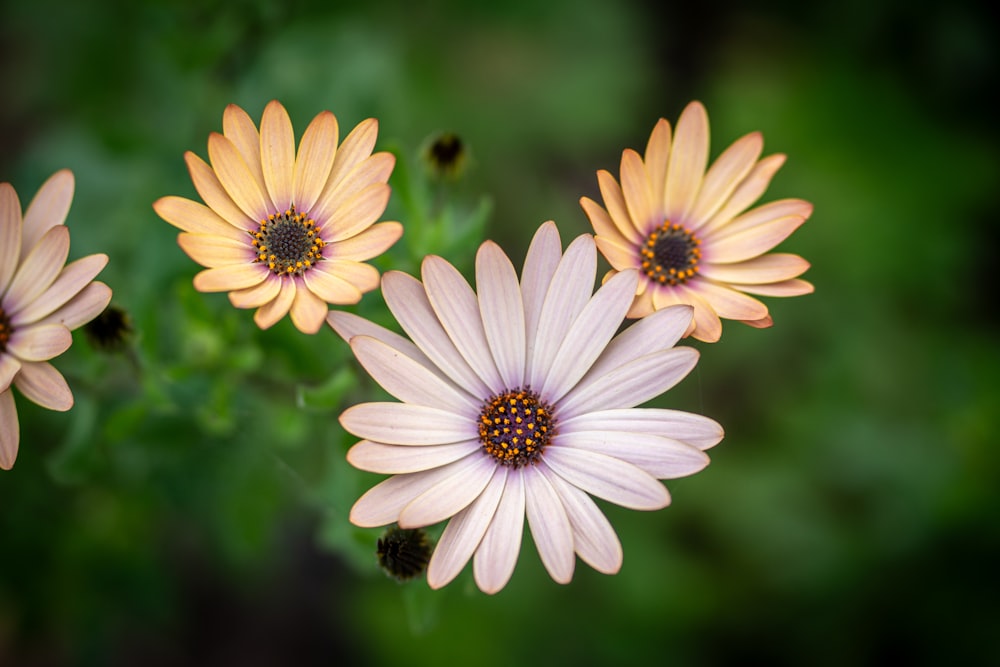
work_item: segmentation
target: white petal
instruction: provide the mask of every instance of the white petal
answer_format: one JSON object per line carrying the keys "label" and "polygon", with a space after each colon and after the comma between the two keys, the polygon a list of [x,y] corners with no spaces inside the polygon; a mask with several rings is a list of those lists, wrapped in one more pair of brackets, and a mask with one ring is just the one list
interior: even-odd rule
{"label": "white petal", "polygon": [[496,243],[488,241],[481,245],[476,257],[476,284],[478,292],[479,306],[486,336],[497,368],[506,387],[519,387],[523,385],[525,361],[525,320],[520,288],[515,270],[509,259]]}
{"label": "white petal", "polygon": [[17,358],[10,354],[0,353],[0,392],[6,391],[9,387],[15,376],[21,367],[21,363]]}
{"label": "white petal", "polygon": [[592,296],[596,273],[596,247],[592,236],[582,235],[572,242],[561,259],[547,291],[534,339],[534,345],[528,361],[526,380],[528,385],[538,387],[542,385],[556,354],[572,325]]}
{"label": "white petal", "polygon": [[703,450],[712,447],[722,440],[724,432],[720,424],[710,418],[695,414],[676,410],[647,408],[627,408],[604,410],[584,413],[568,419],[560,420],[559,429],[560,436],[591,430],[621,431],[628,433],[647,433],[675,439]]}
{"label": "white petal", "polygon": [[493,392],[472,369],[459,352],[440,323],[433,309],[422,284],[412,276],[398,271],[389,271],[383,277],[383,295],[390,310],[403,329],[430,360],[450,379],[473,395],[484,398],[490,396]]}
{"label": "white petal", "polygon": [[454,517],[447,525],[436,547],[428,567],[427,576],[428,585],[433,589],[441,588],[457,576],[479,545],[496,512],[499,501],[502,496],[507,475],[504,467],[498,467],[488,484],[474,502]]}
{"label": "white petal", "polygon": [[488,387],[499,389],[503,383],[489,350],[489,345],[481,319],[477,297],[472,289],[458,271],[450,264],[439,257],[430,256],[424,259],[422,266],[422,277],[429,300],[447,334],[463,357]]}
{"label": "white petal", "polygon": [[568,434],[561,431],[552,441],[552,447],[573,447],[621,459],[638,467],[658,479],[671,479],[691,475],[703,469],[709,462],[707,455],[699,449],[676,440],[646,433],[613,431],[599,430],[601,431],[581,431]]}
{"label": "white petal", "polygon": [[398,524],[403,528],[414,528],[428,526],[448,518],[470,505],[484,490],[499,466],[492,457],[484,456],[478,451],[453,464],[459,468],[452,476],[439,482],[414,499],[403,508],[399,515]]}
{"label": "white petal", "polygon": [[632,269],[615,275],[599,289],[586,305],[563,340],[541,387],[541,394],[553,403],[566,394],[584,375],[604,350],[624,318],[632,302],[638,279],[637,273]]}
{"label": "white petal", "polygon": [[349,343],[359,361],[377,383],[393,396],[403,402],[446,409],[466,409],[477,415],[481,407],[480,402],[453,384],[438,373],[415,361],[404,352],[373,338],[365,336],[354,336]]}
{"label": "white petal", "polygon": [[595,496],[627,508],[641,510],[661,509],[669,504],[670,497],[665,487],[649,474],[634,465],[613,457],[580,449],[551,445],[543,452],[544,463],[569,483]]}
{"label": "white petal", "polygon": [[15,330],[7,342],[7,352],[17,357],[22,361],[46,361],[65,352],[72,345],[72,337],[68,328],[60,324],[36,324],[26,328]]}
{"label": "white petal", "polygon": [[13,466],[17,456],[19,441],[19,426],[16,408],[11,390],[0,391],[0,469],[10,470]]}
{"label": "white petal", "polygon": [[361,335],[374,338],[396,349],[431,371],[436,370],[434,365],[413,343],[400,335],[372,322],[354,314],[340,311],[331,311],[327,316],[327,323],[347,342],[355,336]]}
{"label": "white petal", "polygon": [[46,362],[25,362],[14,380],[14,384],[25,397],[37,404],[50,410],[63,411],[69,410],[73,406],[74,400],[70,389],[63,376],[50,364]]}
{"label": "white petal", "polygon": [[421,446],[416,447],[410,446],[390,445],[363,440],[354,445],[347,453],[347,461],[357,469],[384,474],[403,474],[423,471],[443,466],[458,460],[470,454],[481,446],[479,440],[441,445]]}
{"label": "white petal", "polygon": [[670,348],[678,342],[688,329],[692,320],[693,308],[686,306],[673,306],[658,310],[632,324],[609,343],[601,355],[592,366],[590,372],[595,375],[600,375],[645,355]]}
{"label": "white petal", "polygon": [[396,475],[385,480],[373,487],[358,500],[351,509],[349,520],[355,525],[362,527],[376,527],[397,521],[401,510],[414,499],[439,482],[454,475],[457,470],[464,470],[473,460],[481,458],[479,454],[474,454],[450,464],[423,472],[408,474]]}
{"label": "white petal", "polygon": [[403,445],[433,445],[455,443],[478,438],[477,414],[462,414],[461,410],[456,411],[403,403],[372,402],[356,405],[346,410],[339,419],[342,426],[353,435],[386,444]]}
{"label": "white petal", "polygon": [[526,354],[526,368],[531,367],[538,327],[545,298],[554,274],[562,256],[561,243],[557,227],[551,220],[539,227],[532,240],[525,258],[520,282],[525,316]]}
{"label": "white petal", "polygon": [[511,577],[520,551],[525,517],[525,496],[523,476],[523,469],[518,470],[509,470],[502,496],[493,518],[475,554],[474,561],[474,577],[478,587],[487,594],[494,594],[503,588]]}
{"label": "white petal", "polygon": [[631,407],[645,402],[668,390],[687,375],[697,363],[699,353],[694,348],[682,347],[662,351],[643,356],[601,375],[590,372],[580,382],[556,407],[559,415],[566,418],[592,410]]}
{"label": "white petal", "polygon": [[542,562],[552,579],[561,584],[569,583],[572,578],[575,564],[572,528],[559,496],[544,476],[536,470],[527,472],[524,476],[526,501],[526,514],[533,539]]}
{"label": "white petal", "polygon": [[614,574],[619,571],[623,558],[622,548],[615,531],[608,520],[589,496],[578,488],[568,483],[546,466],[540,466],[539,470],[543,473],[560,497],[573,531],[574,549],[581,559],[596,570],[605,574]]}

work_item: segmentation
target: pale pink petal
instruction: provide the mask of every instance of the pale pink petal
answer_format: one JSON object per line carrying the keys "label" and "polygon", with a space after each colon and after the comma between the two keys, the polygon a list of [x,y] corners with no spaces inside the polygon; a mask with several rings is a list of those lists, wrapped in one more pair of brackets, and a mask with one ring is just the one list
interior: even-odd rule
{"label": "pale pink petal", "polygon": [[628,245],[624,245],[607,237],[597,236],[595,240],[597,247],[613,268],[619,271],[631,269],[638,269],[640,266],[640,259],[639,250],[634,246]]}
{"label": "pale pink petal", "polygon": [[205,267],[214,268],[231,265],[252,263],[257,257],[256,252],[249,242],[249,236],[242,240],[235,240],[221,236],[200,234],[180,233],[178,237],[178,244],[191,259]]}
{"label": "pale pink petal", "polygon": [[385,444],[418,446],[427,445],[449,444],[478,438],[477,418],[466,410],[450,410],[413,404],[385,402],[370,402],[356,405],[342,413],[339,420],[344,429],[356,436]]}
{"label": "pale pink petal", "polygon": [[[184,198],[173,196],[166,196],[154,202],[153,207],[156,213],[167,222],[185,231],[198,234],[210,234],[218,236],[222,236],[235,241],[243,241],[249,237],[245,227],[237,227],[221,217],[213,210],[202,204]],[[245,217],[240,211],[240,219],[244,221]]]}
{"label": "pale pink petal", "polygon": [[[257,230],[260,222],[265,216],[250,216],[237,205],[223,186],[212,167],[192,152],[188,151],[184,157],[193,183],[196,190],[208,206],[225,221],[235,228],[246,231]],[[178,210],[177,217],[168,220],[171,224],[186,229],[180,221],[180,216],[186,213]]]}
{"label": "pale pink petal", "polygon": [[776,219],[714,241],[705,248],[705,261],[715,263],[730,263],[744,261],[758,256],[770,250],[783,241],[806,220],[802,216],[792,215]]}
{"label": "pale pink petal", "polygon": [[235,307],[245,309],[254,308],[258,308],[270,302],[277,297],[281,287],[281,279],[276,276],[268,276],[261,282],[258,285],[240,290],[230,291],[228,295],[230,301]]}
{"label": "pale pink petal", "polygon": [[749,293],[764,296],[786,297],[803,295],[813,293],[815,289],[813,285],[807,281],[799,279],[794,279],[774,283],[749,285],[743,284],[732,284],[731,287]]}
{"label": "pale pink petal", "polygon": [[21,248],[22,228],[21,208],[16,192],[9,183],[0,183],[0,298],[4,294],[11,278],[18,265]]}
{"label": "pale pink petal", "polygon": [[660,351],[645,355],[603,373],[597,373],[592,369],[556,407],[561,418],[566,418],[597,409],[607,409],[636,406],[666,391],[686,376],[697,362],[699,354],[694,348],[680,347]]}
{"label": "pale pink petal", "polygon": [[409,340],[387,329],[354,314],[340,311],[331,311],[327,316],[327,322],[336,333],[348,343],[355,336],[363,335],[376,339],[402,353],[431,372],[438,373],[438,368]]}
{"label": "pale pink petal", "polygon": [[[434,524],[453,516],[473,503],[487,487],[494,476],[504,466],[498,466],[493,458],[477,452],[470,455],[453,465],[461,466],[452,476],[439,482],[408,503],[400,512],[398,521],[400,528],[417,528]],[[495,508],[495,502],[489,513]]]}
{"label": "pale pink petal", "polygon": [[476,584],[484,593],[494,594],[502,589],[509,580],[514,570],[521,547],[526,503],[523,477],[524,469],[508,471],[503,493],[493,518],[489,525],[475,554],[473,565]]}
{"label": "pale pink petal", "polygon": [[13,379],[21,367],[21,363],[17,358],[10,354],[0,353],[0,392],[4,392],[8,389]]}
{"label": "pale pink petal", "polygon": [[271,273],[264,263],[248,263],[218,267],[204,270],[195,275],[193,282],[195,289],[202,292],[218,292],[244,289],[256,286],[261,282]]}
{"label": "pale pink petal", "polygon": [[428,567],[427,576],[428,585],[433,589],[441,588],[455,578],[475,552],[495,515],[504,490],[507,473],[506,468],[500,467],[492,475],[489,483],[472,503],[452,518],[447,525],[436,547]]}
{"label": "pale pink petal", "polygon": [[489,345],[480,315],[479,303],[475,293],[458,271],[451,264],[439,257],[429,256],[422,262],[422,274],[424,286],[431,306],[449,337],[464,359],[488,387],[498,389],[504,384],[489,349]]}
{"label": "pale pink petal", "polygon": [[559,496],[552,486],[542,474],[536,471],[528,471],[523,475],[526,497],[525,510],[532,536],[543,565],[554,581],[561,584],[569,583],[572,578],[575,565],[573,535],[572,528]]}
{"label": "pale pink petal", "polygon": [[785,156],[781,154],[775,154],[764,158],[758,162],[746,177],[736,188],[723,207],[716,212],[700,231],[707,234],[711,231],[725,225],[736,216],[741,213],[758,200],[767,188],[776,171],[782,166],[785,160]]}
{"label": "pale pink petal", "polygon": [[403,235],[403,226],[397,222],[379,222],[353,237],[339,242],[328,247],[331,258],[357,261],[364,261],[380,255],[389,249]]}
{"label": "pale pink petal", "polygon": [[419,472],[446,465],[470,454],[481,446],[478,440],[439,445],[419,446],[390,445],[363,440],[352,447],[347,454],[347,461],[356,468],[370,472],[385,474],[397,474]]}
{"label": "pale pink petal", "polygon": [[[284,317],[289,311],[295,298],[297,290],[295,280],[288,278],[277,278],[280,282],[280,289],[276,297],[256,310],[254,316],[254,321],[260,329],[268,329]],[[269,275],[264,280],[273,280]]]}
{"label": "pale pink petal", "polygon": [[562,256],[561,240],[556,225],[551,221],[547,221],[538,228],[532,239],[524,261],[520,283],[525,314],[526,352],[526,368],[532,367],[538,329],[545,297]]}
{"label": "pale pink petal", "polygon": [[317,333],[322,326],[329,311],[327,303],[307,288],[303,289],[301,285],[296,290],[295,297],[290,307],[290,315],[293,323],[302,333],[311,334]]}
{"label": "pale pink petal", "polygon": [[13,331],[6,345],[8,353],[17,357],[23,362],[28,361],[46,361],[65,352],[72,345],[72,338],[69,328],[60,324],[38,324]]}
{"label": "pale pink petal", "polygon": [[614,457],[587,450],[549,445],[543,455],[545,464],[570,484],[590,494],[621,506],[638,510],[655,510],[669,505],[670,497],[665,487],[651,475],[638,467]]}
{"label": "pale pink petal", "polygon": [[42,295],[32,301],[17,313],[16,317],[11,317],[13,325],[31,324],[52,313],[64,305],[83,290],[104,267],[107,263],[108,257],[103,254],[95,254],[77,260],[64,267],[57,278]]}
{"label": "pale pink petal", "polygon": [[622,189],[612,175],[605,170],[599,170],[597,174],[599,187],[605,207],[611,220],[623,236],[633,244],[640,244],[649,233],[649,228],[632,219],[628,211]]}
{"label": "pale pink petal", "polygon": [[654,312],[631,325],[608,343],[598,359],[593,363],[589,372],[594,375],[602,375],[643,356],[673,347],[686,332],[692,320],[693,310],[690,306],[673,306]]}
{"label": "pale pink petal", "polygon": [[233,104],[226,106],[223,117],[223,133],[236,147],[250,171],[259,189],[262,193],[267,191],[263,175],[260,151],[260,135],[255,124],[248,114],[241,108]]}
{"label": "pale pink petal", "polygon": [[351,238],[374,224],[384,211],[390,196],[390,187],[384,183],[375,183],[366,187],[347,199],[339,203],[327,219],[317,219],[324,239],[331,244]]}
{"label": "pale pink petal", "polygon": [[60,372],[47,362],[25,362],[14,380],[14,384],[25,397],[44,408],[57,411],[67,411],[72,407],[74,402],[71,390]]}
{"label": "pale pink petal", "polygon": [[329,262],[323,261],[304,273],[303,279],[307,288],[326,303],[337,305],[347,305],[358,303],[362,297],[362,293],[358,287],[335,273],[325,270],[328,267],[318,268]]}
{"label": "pale pink petal", "polygon": [[562,340],[545,379],[538,389],[551,402],[558,401],[579,381],[605,349],[624,317],[632,301],[638,277],[634,269],[614,276],[598,290],[586,305]]}
{"label": "pale pink petal", "polygon": [[489,348],[505,387],[518,387],[523,384],[525,364],[525,331],[524,310],[517,275],[512,263],[496,243],[489,240],[480,246],[476,256],[476,284],[478,292],[479,308]]}
{"label": "pale pink petal", "polygon": [[[263,113],[260,129],[260,147],[261,163],[266,190],[276,211],[283,212],[296,202],[293,201],[293,174],[295,159],[295,139],[291,121],[284,107],[277,100],[269,102]],[[220,180],[227,184],[226,180],[220,173]],[[239,198],[233,198],[239,204]]]}
{"label": "pale pink petal", "polygon": [[647,433],[600,430],[565,433],[561,431],[554,437],[546,453],[555,447],[573,447],[621,459],[638,467],[657,479],[670,479],[694,474],[708,465],[709,459],[700,449],[673,439]]}
{"label": "pale pink petal", "polygon": [[750,172],[759,157],[763,147],[763,138],[759,132],[752,132],[736,141],[717,158],[706,174],[694,206],[687,218],[689,230],[696,231],[716,213],[726,202],[736,188]]}
{"label": "pale pink petal", "polygon": [[0,391],[0,469],[9,470],[13,467],[17,456],[19,440],[19,426],[16,408],[11,390]]}
{"label": "pale pink petal", "polygon": [[453,381],[474,396],[487,397],[494,393],[472,369],[459,352],[440,323],[432,307],[422,284],[414,278],[402,272],[391,271],[384,274],[382,293],[390,310],[402,328],[436,366]]}
{"label": "pale pink petal", "polygon": [[23,226],[20,257],[22,262],[49,229],[64,223],[72,202],[75,184],[73,175],[71,171],[63,169],[52,175],[41,187],[25,211]]}
{"label": "pale pink petal", "polygon": [[691,413],[665,409],[641,408],[600,410],[581,414],[567,419],[559,419],[559,437],[568,436],[582,432],[594,430],[621,431],[627,433],[646,433],[674,439],[704,450],[716,445],[723,438],[724,432],[721,426],[715,421],[707,417]]}
{"label": "pale pink petal", "polygon": [[607,574],[614,574],[619,571],[623,558],[623,551],[619,540],[611,524],[590,497],[584,492],[570,484],[546,466],[539,466],[539,469],[559,496],[568,518],[573,532],[574,549],[583,561],[598,571]]}
{"label": "pale pink petal", "polygon": [[111,299],[112,291],[107,285],[101,282],[93,282],[89,284],[68,302],[57,310],[38,320],[34,325],[53,324],[62,325],[72,331],[90,321],[99,314],[104,311]]}
{"label": "pale pink petal", "polygon": [[774,324],[772,316],[768,316],[759,320],[747,321],[740,321],[743,323],[754,328],[762,329],[771,327]]}
{"label": "pale pink petal", "polygon": [[58,225],[49,229],[22,261],[14,275],[3,298],[4,308],[10,317],[15,315],[30,304],[50,287],[64,267],[68,254],[70,241],[68,228],[62,225]]}
{"label": "pale pink petal", "polygon": [[[214,173],[225,192],[249,220],[259,221],[267,217],[268,213],[276,210],[271,202],[266,200],[266,194],[261,192],[252,173],[235,145],[222,134],[211,133],[208,144],[209,156]],[[233,223],[238,224],[224,212],[218,210],[214,204],[206,199],[206,203]]]}
{"label": "pale pink petal", "polygon": [[709,144],[708,116],[700,102],[691,102],[683,111],[678,121],[667,172],[665,199],[665,211],[667,219],[682,223],[688,219],[688,215],[693,208],[704,176],[708,158]]}
{"label": "pale pink petal", "polygon": [[400,511],[414,499],[441,481],[461,473],[481,461],[481,454],[474,453],[456,462],[422,472],[392,476],[373,487],[358,500],[351,509],[349,519],[355,525],[361,527],[376,527],[397,521]]}
{"label": "pale pink petal", "polygon": [[295,160],[293,182],[293,200],[300,211],[310,211],[316,203],[326,184],[333,162],[339,136],[338,124],[335,115],[328,111],[323,111],[315,117],[303,134]]}
{"label": "pale pink petal", "polygon": [[359,361],[377,383],[393,396],[403,402],[446,409],[469,409],[471,414],[477,414],[481,408],[480,399],[466,393],[436,372],[429,369],[413,359],[404,352],[396,349],[376,339],[365,336],[356,336],[350,339],[351,347]]}
{"label": "pale pink petal", "polygon": [[661,118],[654,127],[647,144],[644,156],[644,164],[650,184],[653,203],[657,210],[663,211],[665,202],[666,178],[671,147],[671,129],[669,124],[666,120]]}
{"label": "pale pink petal", "polygon": [[622,156],[620,172],[621,176],[621,187],[630,219],[634,222],[637,229],[650,229],[663,223],[663,214],[660,202],[654,202],[649,181],[641,158],[634,150],[626,149]]}
{"label": "pale pink petal", "polygon": [[779,282],[797,277],[810,268],[810,263],[798,255],[783,253],[769,253],[746,261],[733,264],[721,264],[705,263],[699,267],[699,273],[707,278],[719,282],[749,284],[761,284]]}
{"label": "pale pink petal", "polygon": [[527,385],[539,387],[547,375],[560,346],[574,322],[591,298],[596,275],[596,247],[592,236],[583,235],[578,237],[568,246],[551,280],[542,309],[526,374]]}
{"label": "pale pink petal", "polygon": [[722,285],[703,279],[696,279],[687,283],[685,287],[701,296],[721,318],[741,320],[757,320],[765,317],[769,314],[767,307],[756,299]]}

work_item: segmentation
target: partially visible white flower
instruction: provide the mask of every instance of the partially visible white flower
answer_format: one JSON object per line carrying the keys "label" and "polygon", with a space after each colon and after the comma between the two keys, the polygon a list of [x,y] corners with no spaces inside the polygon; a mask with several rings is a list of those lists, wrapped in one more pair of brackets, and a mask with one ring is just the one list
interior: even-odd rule
{"label": "partially visible white flower", "polygon": [[425,527],[450,518],[428,566],[428,584],[434,589],[448,584],[472,557],[475,581],[482,591],[494,594],[506,585],[518,559],[525,516],[545,568],[556,582],[570,582],[576,555],[602,573],[616,573],[622,564],[622,548],[614,530],[590,495],[633,509],[652,510],[667,506],[671,497],[658,479],[678,478],[700,471],[710,460],[703,451],[722,440],[722,427],[707,417],[666,409],[634,408],[672,387],[695,366],[697,350],[672,347],[690,326],[692,310],[686,305],[657,312],[615,336],[636,292],[636,271],[620,272],[594,293],[597,248],[591,235],[579,236],[563,254],[557,228],[549,221],[536,232],[519,279],[510,260],[494,242],[483,243],[476,257],[477,294],[453,266],[438,256],[424,259],[421,282],[401,272],[385,273],[381,287],[388,306],[410,340],[349,313],[331,312],[327,321],[351,346],[360,363],[385,390],[402,402],[363,403],[346,410],[339,419],[347,431],[364,439],[349,450],[348,461],[363,470],[394,475],[365,493],[351,509],[350,520],[358,526],[373,527],[397,522],[403,528]]}
{"label": "partially visible white flower", "polygon": [[92,281],[109,260],[105,254],[90,255],[66,265],[69,248],[69,232],[64,223],[73,196],[74,178],[70,171],[62,170],[50,177],[35,196],[23,217],[17,193],[9,183],[0,183],[0,468],[9,469],[14,465],[19,445],[19,424],[11,386],[15,386],[28,399],[47,409],[65,411],[73,406],[73,396],[64,378],[48,361],[67,350],[72,342],[71,332],[99,314],[110,301],[111,291],[106,284]]}

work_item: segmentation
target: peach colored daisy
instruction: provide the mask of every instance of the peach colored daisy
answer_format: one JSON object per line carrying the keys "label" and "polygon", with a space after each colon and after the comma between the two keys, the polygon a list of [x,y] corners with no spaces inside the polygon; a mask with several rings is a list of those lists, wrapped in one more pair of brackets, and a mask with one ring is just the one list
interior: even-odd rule
{"label": "peach colored daisy", "polygon": [[109,261],[105,254],[90,255],[66,265],[70,243],[68,230],[64,225],[74,192],[74,178],[70,171],[62,169],[44,183],[23,216],[17,194],[9,183],[0,183],[0,468],[9,469],[14,465],[19,446],[19,424],[11,386],[15,386],[24,397],[47,409],[65,411],[73,406],[72,393],[65,379],[48,361],[66,351],[72,343],[71,331],[86,323],[104,310],[111,298],[111,291],[106,284],[91,281]]}
{"label": "peach colored daisy", "polygon": [[786,156],[778,154],[759,159],[764,144],[760,132],[752,132],[733,143],[706,171],[709,147],[708,113],[699,102],[692,102],[683,110],[672,141],[670,124],[661,118],[651,133],[644,158],[630,148],[623,152],[620,171],[621,186],[607,170],[597,172],[604,208],[585,196],[580,201],[595,230],[597,246],[613,267],[609,275],[627,269],[639,269],[640,279],[628,317],[639,318],[670,305],[687,304],[695,307],[692,336],[711,343],[721,338],[721,318],[739,320],[759,328],[774,324],[764,303],[748,295],[795,296],[813,292],[813,285],[798,278],[811,265],[795,254],[768,252],[798,228],[812,213],[812,203],[799,199],[784,199],[747,210],[762,195]]}
{"label": "peach colored daisy", "polygon": [[257,308],[253,320],[264,330],[289,313],[295,326],[304,333],[315,333],[322,325],[330,304],[343,305],[356,303],[379,284],[379,271],[365,262],[390,248],[403,233],[399,222],[375,222],[384,212],[391,191],[387,182],[396,160],[389,152],[372,153],[379,127],[375,118],[363,121],[338,145],[338,122],[328,110],[317,115],[304,132],[296,154],[293,126],[284,107],[274,100],[265,107],[259,130],[243,109],[229,104],[223,115],[223,134],[211,133],[208,143],[209,164],[190,151],[184,155],[196,190],[207,205],[176,196],[163,197],[154,203],[154,210],[166,221],[184,231],[178,237],[179,246],[196,262],[208,268],[194,276],[195,289],[205,292],[228,292],[231,303],[238,308]]}

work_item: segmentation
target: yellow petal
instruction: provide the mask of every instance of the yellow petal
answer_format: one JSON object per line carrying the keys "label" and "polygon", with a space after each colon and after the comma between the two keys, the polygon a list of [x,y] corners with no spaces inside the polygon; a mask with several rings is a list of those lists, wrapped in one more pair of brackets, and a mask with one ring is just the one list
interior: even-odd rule
{"label": "yellow petal", "polygon": [[283,277],[280,281],[280,290],[274,299],[261,307],[255,312],[254,321],[261,329],[266,329],[271,327],[288,313],[296,294],[296,283],[294,279]]}
{"label": "yellow petal", "polygon": [[197,274],[194,278],[194,286],[196,290],[204,292],[220,292],[238,290],[255,286],[265,279],[270,272],[264,264],[247,263],[207,269]]}
{"label": "yellow petal", "polygon": [[[225,237],[234,240],[242,240],[247,237],[246,228],[234,226],[220,216],[212,209],[202,204],[184,198],[173,196],[166,196],[154,202],[153,207],[156,213],[163,219],[176,227],[185,231],[197,234],[209,234]],[[246,217],[240,211],[239,215],[242,222]]]}
{"label": "yellow petal", "polygon": [[403,232],[403,226],[397,222],[381,222],[375,224],[352,238],[346,239],[337,243],[332,247],[331,256],[336,259],[343,259],[357,261],[364,261],[380,255],[393,245],[401,236]]}
{"label": "yellow petal", "polygon": [[320,330],[329,310],[326,303],[309,289],[297,289],[295,296],[290,309],[290,313],[293,324],[303,333],[314,334]]}
{"label": "yellow petal", "polygon": [[695,101],[687,105],[678,121],[667,172],[665,199],[665,212],[668,218],[676,222],[685,221],[693,206],[704,175],[708,157],[709,141],[709,133],[707,113],[701,103]]}
{"label": "yellow petal", "polygon": [[311,212],[319,197],[322,193],[332,167],[337,146],[339,129],[336,117],[330,111],[324,111],[316,116],[307,128],[301,140],[294,167],[293,184],[293,200],[300,211]]}
{"label": "yellow petal", "polygon": [[264,179],[267,191],[275,211],[285,211],[293,202],[293,173],[295,158],[295,142],[292,124],[285,108],[275,100],[266,105],[262,118],[260,133],[260,152]]}
{"label": "yellow petal", "polygon": [[178,244],[194,261],[206,267],[212,268],[237,264],[252,263],[256,258],[256,254],[247,237],[243,240],[237,241],[220,236],[200,234],[180,233],[178,237]]}
{"label": "yellow petal", "polygon": [[[235,203],[222,185],[213,169],[209,165],[196,155],[190,151],[185,154],[185,160],[195,188],[207,205],[223,219],[231,225],[244,231],[257,229],[261,218],[250,217]],[[176,222],[168,220],[177,226],[182,226]]]}

